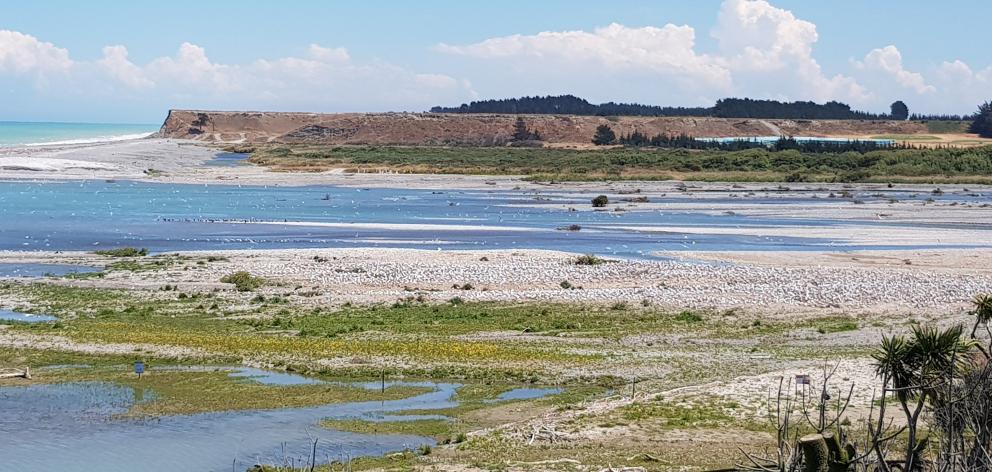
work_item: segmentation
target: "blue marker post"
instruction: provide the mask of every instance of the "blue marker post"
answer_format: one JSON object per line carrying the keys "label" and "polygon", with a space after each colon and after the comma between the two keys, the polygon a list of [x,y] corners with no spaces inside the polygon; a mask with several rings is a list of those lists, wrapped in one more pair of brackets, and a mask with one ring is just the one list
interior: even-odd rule
{"label": "blue marker post", "polygon": [[143,362],[141,361],[136,361],[134,365],[134,370],[140,380],[141,375],[143,374],[145,370],[145,366]]}

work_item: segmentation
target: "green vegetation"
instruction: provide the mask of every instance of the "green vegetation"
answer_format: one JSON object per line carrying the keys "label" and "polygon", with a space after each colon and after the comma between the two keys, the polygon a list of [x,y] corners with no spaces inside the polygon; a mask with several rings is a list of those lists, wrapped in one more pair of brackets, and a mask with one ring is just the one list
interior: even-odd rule
{"label": "green vegetation", "polygon": [[651,402],[635,403],[622,407],[618,412],[623,421],[638,422],[655,419],[660,420],[664,429],[710,428],[725,427],[734,422],[732,411],[740,407],[736,404],[717,398],[705,397],[692,402],[680,401],[669,401],[659,398]]}
{"label": "green vegetation", "polygon": [[[115,342],[115,354],[92,354],[0,347],[0,365],[90,364],[91,368],[39,369],[33,382],[104,380],[134,387],[144,399],[126,414],[133,417],[209,411],[266,408],[403,397],[420,392],[415,389],[358,390],[336,385],[271,386],[231,377],[221,370],[173,371],[158,367],[180,363],[206,365],[253,363],[328,378],[359,378],[458,379],[457,406],[441,410],[404,411],[397,415],[444,415],[446,419],[377,422],[329,419],[322,423],[325,427],[364,433],[427,435],[448,446],[351,462],[353,469],[418,467],[427,463],[468,465],[502,471],[510,461],[540,464],[547,460],[574,459],[595,470],[611,463],[662,471],[688,464],[713,468],[733,463],[737,446],[760,448],[768,445],[769,424],[758,422],[764,410],[742,400],[743,407],[724,397],[690,394],[652,395],[672,388],[780,369],[784,362],[865,357],[873,346],[839,336],[836,343],[803,342],[819,338],[813,333],[803,340],[797,332],[831,333],[859,329],[858,319],[851,316],[758,318],[739,311],[672,311],[639,304],[604,305],[528,303],[423,303],[415,292],[393,304],[336,307],[316,306],[290,288],[274,287],[262,296],[231,291],[113,290],[68,287],[47,283],[0,282],[0,297],[59,316],[60,322],[6,327],[12,334],[54,336],[94,346]],[[607,448],[586,439],[555,444],[539,440],[532,445],[494,433],[478,436],[465,433],[556,411],[580,413],[557,426],[560,433],[575,433],[593,428],[611,429],[618,441]],[[492,403],[485,400],[523,386],[564,386],[565,392],[545,398]],[[634,377],[640,401],[611,411],[584,410],[583,401],[609,394],[626,397]],[[705,441],[671,441],[658,448],[657,435],[671,436],[677,430],[691,436],[717,433],[737,439],[718,445]],[[130,370],[135,359],[144,359],[151,368],[139,381]],[[992,313],[990,299],[976,299],[976,311]]]}
{"label": "green vegetation", "polygon": [[981,104],[973,122],[970,127],[970,131],[986,138],[992,138],[992,101]]}
{"label": "green vegetation", "polygon": [[592,254],[585,254],[577,257],[573,262],[577,265],[599,265],[605,263],[607,261]]}
{"label": "green vegetation", "polygon": [[[324,372],[335,375],[379,375],[382,365],[392,365],[391,373],[419,376],[480,378],[549,379],[564,366],[608,374],[608,352],[573,351],[570,337],[618,340],[630,335],[657,333],[672,335],[693,333],[693,337],[714,339],[763,338],[784,333],[803,320],[787,323],[724,322],[722,317],[685,312],[673,313],[648,307],[622,306],[624,323],[617,323],[616,307],[595,305],[470,303],[427,304],[411,299],[387,306],[348,306],[331,310],[298,306],[290,299],[272,295],[253,303],[233,293],[157,291],[153,297],[143,299],[125,291],[80,288],[41,284],[0,284],[0,294],[27,301],[26,308],[60,317],[60,322],[31,325],[12,325],[10,329],[37,334],[62,336],[74,341],[155,346],[146,355],[175,360],[222,362],[239,362],[248,359],[310,372]],[[544,337],[542,342],[516,342],[513,338],[473,339],[476,333],[513,332]],[[339,368],[313,368],[312,359],[340,359],[348,361]],[[805,355],[796,348],[780,348],[770,337],[768,349],[781,350],[783,358]],[[715,375],[715,371],[688,370],[691,375]]]}
{"label": "green vegetation", "polygon": [[892,119],[901,121],[908,119],[909,115],[909,111],[908,107],[902,100],[894,102],[890,105],[890,115]]}
{"label": "green vegetation", "polygon": [[514,142],[539,141],[542,139],[538,132],[528,129],[525,121],[522,117],[518,117],[514,125],[514,131],[512,136]]}
{"label": "green vegetation", "polygon": [[903,120],[909,115],[908,107],[900,100],[892,104],[890,115],[852,110],[849,105],[835,101],[819,104],[809,101],[784,102],[749,98],[726,98],[718,100],[713,107],[676,107],[610,102],[597,105],[572,95],[542,96],[474,101],[457,107],[432,106],[431,113],[491,113],[514,114],[564,114],[594,116],[684,116],[738,118],[801,119],[880,120],[892,119]]}
{"label": "green vegetation", "polygon": [[425,436],[431,437],[440,441],[452,437],[455,425],[452,420],[438,419],[424,419],[404,421],[369,421],[354,419],[342,420],[326,419],[321,422],[321,426],[332,429],[348,432],[370,434],[395,434]]}
{"label": "green vegetation", "polygon": [[223,283],[229,283],[235,285],[236,291],[243,292],[253,291],[263,286],[266,282],[264,278],[254,276],[246,271],[239,271],[224,276],[219,280]]}
{"label": "green vegetation", "polygon": [[970,123],[966,121],[948,120],[933,120],[925,122],[929,133],[942,134],[960,134],[968,132],[969,125]]}
{"label": "green vegetation", "polygon": [[608,206],[609,201],[607,195],[600,195],[592,199],[591,203],[594,208],[599,208]]}
{"label": "green vegetation", "polygon": [[843,317],[834,317],[832,318],[824,318],[816,321],[815,326],[818,333],[822,334],[826,334],[849,331],[855,331],[859,328],[859,324],[856,319]]}
{"label": "green vegetation", "polygon": [[592,139],[592,143],[596,145],[610,145],[615,143],[617,138],[615,133],[609,125],[599,125]]}
{"label": "green vegetation", "polygon": [[783,136],[771,143],[767,143],[744,138],[718,141],[714,140],[697,139],[687,134],[670,135],[666,134],[658,134],[654,136],[649,136],[637,131],[619,137],[616,142],[627,147],[649,147],[671,149],[682,149],[724,151],[733,152],[754,149],[767,150],[773,152],[790,151],[797,151],[806,154],[839,154],[852,152],[863,153],[882,150],[914,149],[911,145],[899,143],[878,142],[869,140],[853,140],[837,142],[833,142],[814,140],[799,140],[795,138]]}
{"label": "green vegetation", "polygon": [[688,323],[697,323],[703,321],[703,318],[699,314],[689,311],[683,311],[676,316],[676,320],[681,322]]}
{"label": "green vegetation", "polygon": [[130,363],[115,366],[61,369],[47,372],[37,377],[45,382],[105,381],[127,386],[144,395],[148,400],[135,403],[125,415],[133,417],[156,416],[180,414],[192,414],[206,412],[299,407],[359,401],[400,399],[427,392],[429,388],[391,386],[382,391],[334,384],[317,384],[284,386],[263,384],[247,378],[231,377],[229,370],[156,370],[154,364],[149,364],[149,369],[139,378],[131,372]]}
{"label": "green vegetation", "polygon": [[863,153],[804,153],[794,150],[774,152],[764,149],[737,151],[637,148],[607,148],[588,150],[529,148],[459,148],[451,147],[305,146],[295,147],[277,146],[258,149],[250,158],[251,162],[281,170],[324,170],[330,168],[344,168],[351,171],[374,171],[382,169],[412,173],[524,175],[537,180],[616,180],[629,179],[652,180],[678,177],[691,180],[756,181],[784,181],[788,175],[797,175],[801,180],[813,182],[951,182],[974,183],[992,182],[992,147],[886,150]]}
{"label": "green vegetation", "polygon": [[94,254],[113,257],[137,257],[146,256],[148,253],[147,249],[143,248],[125,247],[119,248],[94,251]]}
{"label": "green vegetation", "polygon": [[159,255],[141,259],[134,259],[118,261],[112,263],[106,266],[106,270],[111,270],[135,272],[153,271],[168,268],[183,263],[192,259],[187,256],[182,256],[172,254],[168,255]]}

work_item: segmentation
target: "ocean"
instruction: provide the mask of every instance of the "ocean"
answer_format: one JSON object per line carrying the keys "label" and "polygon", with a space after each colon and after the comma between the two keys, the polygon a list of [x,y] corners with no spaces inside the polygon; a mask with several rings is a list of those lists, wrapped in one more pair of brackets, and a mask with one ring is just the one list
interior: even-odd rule
{"label": "ocean", "polygon": [[75,144],[101,142],[140,138],[148,135],[158,130],[160,125],[152,124],[122,124],[88,123],[44,122],[26,122],[0,121],[0,147],[41,145],[52,144]]}

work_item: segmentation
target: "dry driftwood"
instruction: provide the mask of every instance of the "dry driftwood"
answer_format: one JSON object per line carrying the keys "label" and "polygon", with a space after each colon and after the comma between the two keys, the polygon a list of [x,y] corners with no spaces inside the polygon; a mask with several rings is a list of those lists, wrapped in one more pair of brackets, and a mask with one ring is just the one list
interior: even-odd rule
{"label": "dry driftwood", "polygon": [[0,369],[0,379],[9,378],[22,378],[29,379],[31,378],[30,371],[30,367],[26,367],[22,370],[18,369]]}

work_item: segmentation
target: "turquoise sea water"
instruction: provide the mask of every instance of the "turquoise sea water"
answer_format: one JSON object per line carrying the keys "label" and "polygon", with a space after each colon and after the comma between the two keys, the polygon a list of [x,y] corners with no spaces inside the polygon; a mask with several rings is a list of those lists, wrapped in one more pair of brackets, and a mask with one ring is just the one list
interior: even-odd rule
{"label": "turquoise sea water", "polygon": [[87,123],[43,122],[24,122],[0,121],[0,146],[38,145],[47,144],[66,144],[111,141],[143,137],[159,129],[159,125],[153,124],[121,124]]}

